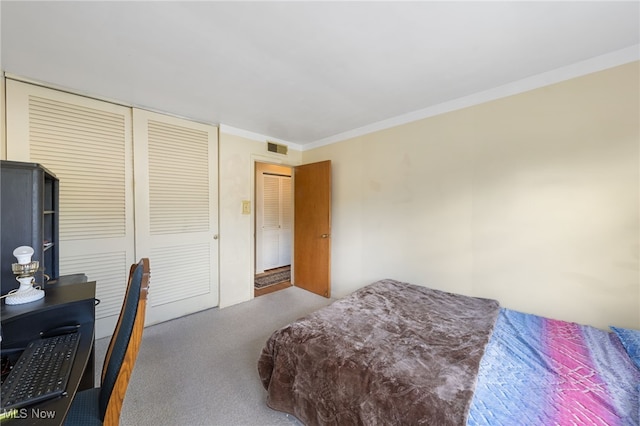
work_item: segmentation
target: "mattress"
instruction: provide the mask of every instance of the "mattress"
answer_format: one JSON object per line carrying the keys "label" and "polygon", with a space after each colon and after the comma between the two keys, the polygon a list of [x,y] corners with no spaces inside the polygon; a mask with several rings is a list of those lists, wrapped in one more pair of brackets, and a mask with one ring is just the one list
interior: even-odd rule
{"label": "mattress", "polygon": [[267,403],[271,408],[292,414],[306,425],[572,425],[638,425],[640,370],[635,366],[614,334],[591,327],[542,317],[501,308],[497,301],[454,294],[394,280],[382,280],[358,290],[349,296],[275,331],[266,342],[258,361],[258,371],[267,393]]}

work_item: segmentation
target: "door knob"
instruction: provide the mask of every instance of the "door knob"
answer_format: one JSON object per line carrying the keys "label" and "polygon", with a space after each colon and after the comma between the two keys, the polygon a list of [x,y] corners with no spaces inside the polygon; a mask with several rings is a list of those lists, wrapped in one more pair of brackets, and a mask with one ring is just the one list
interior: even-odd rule
{"label": "door knob", "polygon": [[214,240],[217,240],[218,238],[218,234],[215,234],[213,237]]}
{"label": "door knob", "polygon": [[328,238],[329,236],[329,234],[323,234],[322,233],[321,238]]}

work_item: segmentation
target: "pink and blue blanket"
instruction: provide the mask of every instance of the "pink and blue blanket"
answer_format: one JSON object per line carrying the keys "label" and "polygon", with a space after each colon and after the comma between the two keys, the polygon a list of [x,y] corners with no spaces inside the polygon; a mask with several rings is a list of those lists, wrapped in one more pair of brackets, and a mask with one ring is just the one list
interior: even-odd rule
{"label": "pink and blue blanket", "polygon": [[591,327],[518,312],[502,308],[481,362],[475,391],[467,421],[467,425],[611,425],[639,425],[640,371],[632,362],[615,334]]}

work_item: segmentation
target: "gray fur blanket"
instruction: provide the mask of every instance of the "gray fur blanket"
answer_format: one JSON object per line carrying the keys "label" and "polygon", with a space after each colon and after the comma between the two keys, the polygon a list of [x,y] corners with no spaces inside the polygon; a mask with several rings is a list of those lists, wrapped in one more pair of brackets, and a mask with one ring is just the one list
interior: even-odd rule
{"label": "gray fur blanket", "polygon": [[392,280],[382,280],[358,290],[351,295],[274,332],[264,346],[258,362],[259,376],[268,393],[267,402],[271,408],[289,413],[308,425],[465,425],[480,363],[499,311],[499,305],[497,301],[453,294]]}

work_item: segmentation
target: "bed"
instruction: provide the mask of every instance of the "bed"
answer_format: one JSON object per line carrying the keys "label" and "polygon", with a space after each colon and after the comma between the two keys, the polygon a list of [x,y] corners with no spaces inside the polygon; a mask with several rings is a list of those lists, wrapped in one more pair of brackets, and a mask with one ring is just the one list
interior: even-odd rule
{"label": "bed", "polygon": [[469,297],[393,280],[382,280],[362,288],[347,297],[277,330],[269,337],[259,357],[258,372],[267,393],[267,403],[271,408],[291,414],[307,425],[639,425],[640,369],[640,339],[637,331],[617,328],[612,332],[501,308],[496,300]]}

